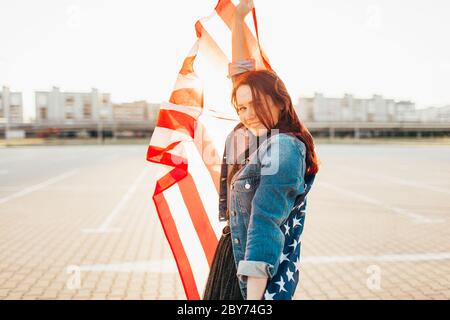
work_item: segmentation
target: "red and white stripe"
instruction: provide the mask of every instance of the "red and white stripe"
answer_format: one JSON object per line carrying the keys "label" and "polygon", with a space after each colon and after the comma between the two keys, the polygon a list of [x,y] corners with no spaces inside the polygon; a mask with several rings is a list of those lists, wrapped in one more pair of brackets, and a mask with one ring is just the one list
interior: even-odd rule
{"label": "red and white stripe", "polygon": [[[195,26],[198,39],[184,61],[169,101],[161,104],[158,120],[147,151],[147,160],[158,164],[158,172],[154,174],[156,186],[153,195],[153,200],[166,237],[173,253],[185,291],[187,299],[201,299],[222,227],[218,220],[218,194],[220,174],[220,164],[226,136],[238,122],[234,111],[229,103],[230,81],[226,76],[231,56],[231,21],[237,0],[219,0],[212,14],[198,21]],[[256,61],[257,69],[270,69],[270,65],[259,45],[255,11],[253,13],[254,29],[247,28],[249,47]]]}

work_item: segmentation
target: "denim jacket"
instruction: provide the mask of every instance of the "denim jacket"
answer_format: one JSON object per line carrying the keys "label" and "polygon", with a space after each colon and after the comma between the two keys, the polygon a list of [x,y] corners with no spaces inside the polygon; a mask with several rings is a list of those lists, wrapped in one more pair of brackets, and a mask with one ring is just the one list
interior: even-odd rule
{"label": "denim jacket", "polygon": [[292,298],[299,279],[300,236],[303,229],[306,205],[306,195],[312,184],[314,176],[309,177],[308,184],[305,180],[305,161],[306,149],[304,144],[297,138],[289,134],[281,133],[267,138],[249,158],[247,164],[240,169],[234,176],[231,181],[227,196],[227,205],[229,212],[229,223],[231,231],[233,253],[242,296],[246,299],[247,293],[247,276],[268,278],[268,283],[263,299],[279,299],[288,300]]}
{"label": "denim jacket", "polygon": [[[294,136],[283,133],[266,138],[252,155],[244,155],[245,159],[236,158],[237,161],[248,160],[247,164],[235,174],[229,187],[227,183],[228,172],[227,149],[224,153],[221,171],[219,213],[219,221],[226,221],[228,210],[234,259],[242,295],[247,299],[247,276],[268,278],[263,300],[292,300],[299,279],[300,237],[303,231],[307,201],[306,197],[314,181],[315,175],[305,176],[306,149],[304,144]],[[229,76],[234,82],[238,74],[255,69],[255,59],[246,59],[229,64]],[[236,127],[227,139],[227,146],[235,133]]]}

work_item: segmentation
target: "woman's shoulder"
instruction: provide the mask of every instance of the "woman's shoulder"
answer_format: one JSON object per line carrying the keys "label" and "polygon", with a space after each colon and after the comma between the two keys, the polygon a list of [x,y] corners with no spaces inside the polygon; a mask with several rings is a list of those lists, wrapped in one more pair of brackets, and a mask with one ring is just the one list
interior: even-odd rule
{"label": "woman's shoulder", "polygon": [[276,146],[280,147],[280,152],[285,153],[296,152],[300,152],[305,157],[306,148],[305,144],[297,137],[291,133],[279,133],[273,136],[268,140],[269,145]]}
{"label": "woman's shoulder", "polygon": [[278,173],[278,177],[282,176],[286,178],[296,176],[295,172],[298,172],[300,178],[304,176],[304,172],[306,157],[305,144],[294,135],[283,133],[279,133],[273,136],[266,140],[267,144],[263,148],[259,154],[260,156],[260,164],[273,175],[273,172]]}

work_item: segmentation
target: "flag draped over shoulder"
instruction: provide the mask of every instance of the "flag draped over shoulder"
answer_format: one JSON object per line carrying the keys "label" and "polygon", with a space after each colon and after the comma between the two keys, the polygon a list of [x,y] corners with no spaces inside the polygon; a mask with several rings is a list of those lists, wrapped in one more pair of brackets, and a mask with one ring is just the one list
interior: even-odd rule
{"label": "flag draped over shoulder", "polygon": [[[153,195],[153,200],[166,237],[173,253],[184,288],[187,299],[201,299],[222,227],[218,218],[220,168],[226,137],[238,123],[238,118],[230,103],[231,81],[228,77],[228,65],[231,61],[231,38],[232,18],[238,1],[219,0],[212,14],[196,22],[195,27],[197,40],[184,60],[169,101],[161,104],[159,114],[147,153],[147,160],[157,164],[157,171],[154,176],[156,185]],[[256,70],[271,69],[268,60],[259,45],[256,15],[253,10],[253,22],[246,24],[248,46],[252,55],[256,62]]]}

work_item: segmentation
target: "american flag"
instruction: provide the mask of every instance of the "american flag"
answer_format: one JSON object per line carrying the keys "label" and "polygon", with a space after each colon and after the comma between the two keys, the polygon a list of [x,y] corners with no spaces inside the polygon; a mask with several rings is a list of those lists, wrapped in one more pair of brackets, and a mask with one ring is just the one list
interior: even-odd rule
{"label": "american flag", "polygon": [[304,226],[307,201],[306,197],[314,183],[315,175],[309,175],[305,180],[305,191],[297,197],[293,207],[286,221],[282,224],[281,229],[284,233],[285,237],[285,242],[280,259],[280,263],[276,273],[272,279],[268,283],[263,298],[265,300],[289,300],[293,299],[300,277],[301,236]]}
{"label": "american flag", "polygon": [[[169,101],[161,104],[158,119],[147,151],[147,160],[157,164],[157,171],[154,176],[156,186],[153,195],[153,200],[166,237],[173,253],[184,288],[187,299],[201,299],[222,227],[218,218],[220,167],[226,137],[238,123],[238,118],[230,104],[231,80],[227,77],[228,65],[231,61],[231,35],[232,17],[239,1],[219,0],[213,12],[195,23],[197,40],[184,60]],[[255,10],[246,21],[246,29],[248,46],[255,61],[257,70],[271,69],[267,58],[260,48]]]}

